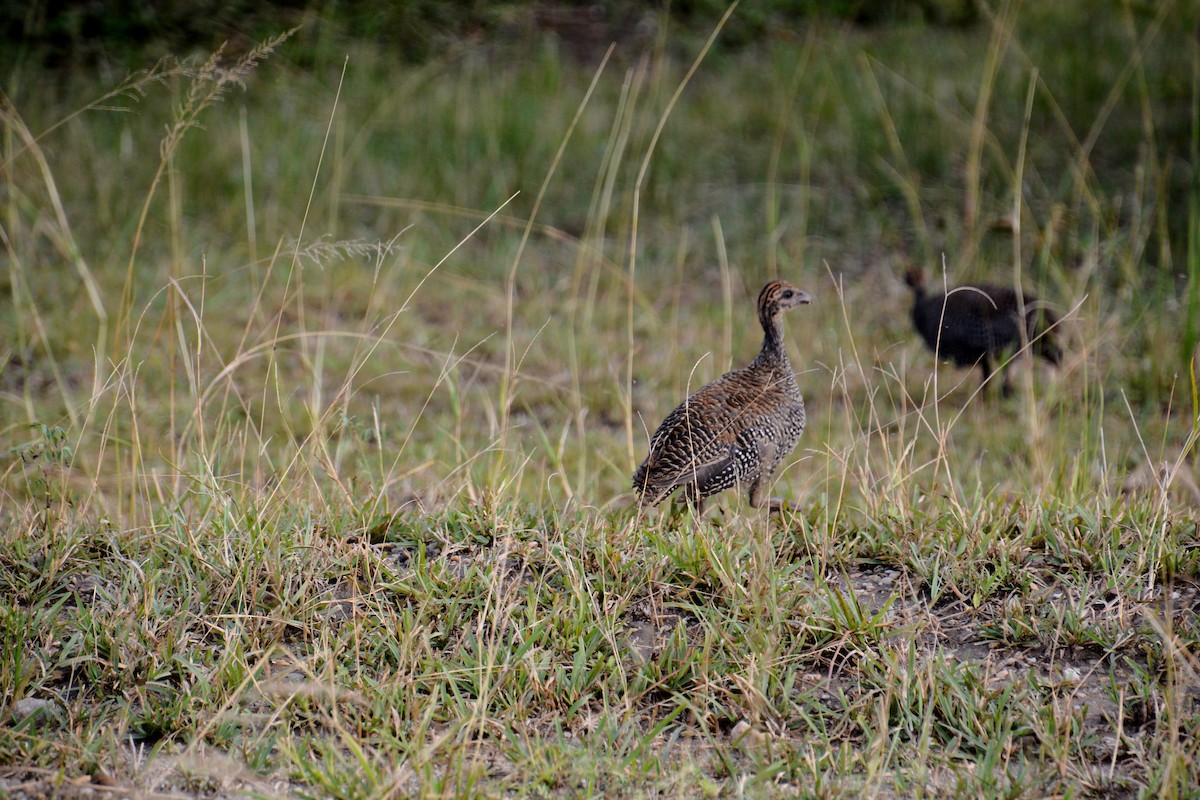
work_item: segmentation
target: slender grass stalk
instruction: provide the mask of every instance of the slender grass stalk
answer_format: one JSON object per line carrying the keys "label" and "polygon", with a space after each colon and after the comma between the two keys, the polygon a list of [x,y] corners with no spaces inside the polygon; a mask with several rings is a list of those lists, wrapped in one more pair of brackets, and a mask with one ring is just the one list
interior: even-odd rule
{"label": "slender grass stalk", "polygon": [[1020,5],[1020,0],[1005,0],[996,16],[992,21],[992,36],[986,51],[972,125],[965,169],[965,191],[963,212],[964,236],[964,248],[958,257],[957,264],[962,267],[972,263],[975,259],[981,234],[979,230],[980,200],[982,189],[982,154],[989,111],[1001,61],[1010,41]]}
{"label": "slender grass stalk", "polygon": [[527,220],[511,264],[506,281],[505,367],[500,389],[500,423],[502,443],[507,441],[512,401],[516,388],[520,363],[516,358],[515,343],[513,338],[515,306],[516,274],[536,219],[547,191],[565,151],[605,69],[614,48],[611,44],[593,75],[592,80],[579,104],[544,177]]}
{"label": "slender grass stalk", "polygon": [[930,253],[930,239],[922,208],[920,179],[917,173],[908,163],[904,148],[869,60],[865,54],[860,54],[859,59],[860,70],[867,79],[876,104],[889,149],[898,163],[895,167],[889,167],[888,171],[906,201],[912,225],[914,226],[920,248],[919,259],[924,260]]}
{"label": "slender grass stalk", "polygon": [[1185,292],[1185,309],[1180,347],[1180,361],[1192,378],[1193,394],[1193,428],[1200,422],[1200,405],[1196,401],[1195,377],[1197,345],[1200,340],[1200,42],[1191,42],[1191,79],[1190,157],[1191,169],[1188,197],[1188,212],[1186,230],[1186,256],[1187,282]]}
{"label": "slender grass stalk", "polygon": [[[627,333],[627,354],[625,385],[627,395],[631,396],[633,391],[633,360],[635,352],[634,311],[634,287],[636,282],[641,199],[644,185],[653,155],[671,114],[687,86],[712,47],[721,32],[741,0],[733,0],[714,28],[669,99],[659,119],[640,163],[632,194],[628,257]],[[627,410],[625,422],[626,443],[630,464],[635,463],[635,449],[632,412]]]}

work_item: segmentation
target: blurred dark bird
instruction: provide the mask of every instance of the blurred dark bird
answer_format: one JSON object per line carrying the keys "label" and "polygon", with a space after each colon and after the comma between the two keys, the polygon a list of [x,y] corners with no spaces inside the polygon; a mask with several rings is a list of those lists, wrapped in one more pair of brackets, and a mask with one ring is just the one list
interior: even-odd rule
{"label": "blurred dark bird", "polygon": [[784,280],[768,282],[759,294],[756,309],[765,334],[761,351],[748,367],[729,372],[689,396],[663,420],[651,438],[649,454],[633,475],[633,487],[639,495],[639,507],[655,507],[682,485],[686,501],[699,516],[707,498],[736,485],[748,487],[750,503],[755,509],[767,502],[775,512],[782,508],[782,500],[764,497],[772,476],[797,443],[806,421],[803,399],[785,349],[781,316],[785,310],[811,302],[810,296]]}
{"label": "blurred dark bird", "polygon": [[[1023,293],[1024,326],[1021,325],[1021,304],[1013,288],[985,284],[955,288],[944,294],[926,293],[924,273],[915,266],[905,274],[905,283],[915,292],[911,315],[914,326],[926,344],[940,359],[953,361],[959,367],[979,365],[985,387],[994,372],[993,361],[1028,344],[1032,352],[1054,365],[1060,364],[1062,353],[1055,339],[1054,329],[1059,319],[1031,294]],[[1006,369],[1002,377],[1002,392],[1006,396],[1012,392]]]}

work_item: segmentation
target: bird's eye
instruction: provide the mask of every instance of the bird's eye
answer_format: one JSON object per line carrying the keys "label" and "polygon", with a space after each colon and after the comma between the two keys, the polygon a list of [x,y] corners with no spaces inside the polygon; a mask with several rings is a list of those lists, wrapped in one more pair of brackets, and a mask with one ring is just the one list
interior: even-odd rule
{"label": "bird's eye", "polygon": [[792,297],[793,295],[793,291],[789,289],[790,290],[785,290],[782,294],[782,298],[788,299]]}

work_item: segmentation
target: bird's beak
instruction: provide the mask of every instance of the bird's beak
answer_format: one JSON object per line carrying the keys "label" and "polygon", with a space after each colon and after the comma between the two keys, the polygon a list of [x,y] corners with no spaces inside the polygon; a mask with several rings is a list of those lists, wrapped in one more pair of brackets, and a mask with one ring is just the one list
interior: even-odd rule
{"label": "bird's beak", "polygon": [[812,297],[806,292],[800,290],[797,300],[798,304],[808,304],[812,302]]}

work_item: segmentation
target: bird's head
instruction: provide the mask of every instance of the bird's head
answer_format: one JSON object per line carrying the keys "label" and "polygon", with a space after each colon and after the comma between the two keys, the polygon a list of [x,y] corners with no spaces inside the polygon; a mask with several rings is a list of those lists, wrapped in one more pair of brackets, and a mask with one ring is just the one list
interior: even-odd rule
{"label": "bird's head", "polygon": [[905,271],[904,281],[908,287],[918,292],[922,291],[925,285],[925,276],[923,271],[920,267],[914,266]]}
{"label": "bird's head", "polygon": [[784,311],[798,305],[811,303],[812,297],[785,280],[774,280],[767,283],[760,293],[758,300],[758,307],[761,319],[768,320],[775,318]]}

